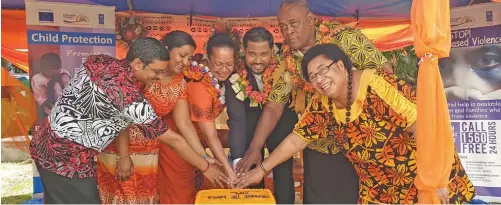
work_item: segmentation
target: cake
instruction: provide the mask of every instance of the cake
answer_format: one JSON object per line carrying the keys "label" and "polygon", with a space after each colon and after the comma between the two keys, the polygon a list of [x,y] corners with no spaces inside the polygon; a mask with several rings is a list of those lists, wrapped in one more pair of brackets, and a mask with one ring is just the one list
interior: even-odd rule
{"label": "cake", "polygon": [[196,197],[195,204],[276,204],[275,200],[272,193],[269,189],[212,189],[210,190],[203,190],[198,192]]}

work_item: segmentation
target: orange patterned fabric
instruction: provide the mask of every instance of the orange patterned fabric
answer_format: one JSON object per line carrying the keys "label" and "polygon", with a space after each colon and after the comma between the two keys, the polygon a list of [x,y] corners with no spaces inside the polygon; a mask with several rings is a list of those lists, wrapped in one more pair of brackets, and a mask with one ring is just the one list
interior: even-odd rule
{"label": "orange patterned fabric", "polygon": [[[181,158],[169,147],[165,145],[160,145],[159,162],[160,169],[159,174],[160,204],[193,204],[198,191],[202,190],[210,186],[205,179],[201,171],[197,169]],[[206,147],[205,138],[201,132],[196,122],[215,122],[215,119],[220,115],[224,108],[217,96],[211,93],[215,88],[204,81],[192,81],[187,83],[187,97],[189,105],[191,119],[193,122],[203,146]],[[174,131],[178,130],[177,129],[170,115],[166,117],[168,127]]]}
{"label": "orange patterned fabric", "polygon": [[182,74],[177,74],[174,78],[172,82],[167,86],[163,86],[158,83],[153,84],[152,86],[148,86],[145,91],[145,95],[149,102],[154,105],[159,105],[153,107],[156,114],[160,116],[165,116],[173,110],[178,99],[186,99],[187,95],[186,85],[187,85]]}
{"label": "orange patterned fabric", "polygon": [[[160,202],[162,204],[193,204],[197,193],[199,190],[203,189],[204,183],[204,177],[200,170],[196,168],[181,158],[167,145],[162,144],[160,145],[159,160],[159,180]],[[169,128],[176,132],[178,132],[177,128],[172,118],[172,115],[168,115],[165,119]],[[203,145],[206,143],[201,139]]]}
{"label": "orange patterned fabric", "polygon": [[187,88],[188,95],[188,99],[190,106],[190,113],[192,121],[197,122],[214,122],[217,117],[221,114],[225,107],[220,105],[220,101],[212,94],[209,92],[214,88],[208,87],[211,85],[201,82],[189,82]]}
{"label": "orange patterned fabric", "polygon": [[[98,158],[98,183],[101,199],[104,204],[115,204],[119,203],[132,204],[146,204],[159,203],[160,199],[158,189],[158,164],[159,140],[149,140],[143,137],[141,131],[133,125],[129,129],[130,138],[129,139],[129,152],[134,164],[134,173],[129,180],[121,182],[117,180],[116,174],[116,158],[117,149],[115,143],[110,144]],[[165,116],[172,112],[175,107],[177,100],[186,98],[186,83],[182,75],[180,74],[175,76],[171,82],[165,85],[158,83],[148,86],[144,89],[146,97],[153,107],[157,115],[161,116]]]}
{"label": "orange patterned fabric", "polygon": [[[362,75],[359,90],[351,111],[353,114],[346,128],[344,118],[346,114],[346,109],[337,109],[331,98],[324,96],[316,96],[310,104],[305,113],[295,127],[294,132],[308,141],[319,138],[328,139],[337,145],[340,150],[352,163],[359,177],[359,203],[402,204],[413,204],[418,203],[418,195],[415,180],[417,173],[417,153],[415,136],[405,130],[416,121],[417,115],[415,101],[416,92],[403,81],[398,80],[394,75],[366,70]],[[473,186],[461,164],[459,157],[456,153],[451,164],[453,169],[448,178],[450,203],[456,204],[469,202],[476,194]]]}

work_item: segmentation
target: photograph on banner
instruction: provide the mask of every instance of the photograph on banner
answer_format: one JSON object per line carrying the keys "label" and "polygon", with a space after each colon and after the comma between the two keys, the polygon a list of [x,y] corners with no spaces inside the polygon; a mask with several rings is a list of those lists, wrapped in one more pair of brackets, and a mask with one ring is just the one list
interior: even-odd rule
{"label": "photograph on banner", "polygon": [[493,16],[501,16],[501,7],[490,4],[480,4],[471,6],[458,8],[451,10],[451,31],[452,45],[450,56],[440,60],[440,70],[448,102],[456,148],[469,177],[472,181],[480,198],[490,202],[494,201],[501,202],[501,150],[500,146],[501,140],[501,20]]}
{"label": "photograph on banner", "polygon": [[33,95],[36,102],[37,118],[35,122],[33,131],[36,132],[39,124],[43,122],[50,113],[54,104],[65,88],[71,81],[76,69],[82,66],[83,61],[89,56],[103,54],[115,57],[115,53],[116,39],[114,21],[114,7],[96,7],[91,10],[80,5],[51,3],[52,2],[26,2],[27,18],[28,55],[30,70],[30,83]]}

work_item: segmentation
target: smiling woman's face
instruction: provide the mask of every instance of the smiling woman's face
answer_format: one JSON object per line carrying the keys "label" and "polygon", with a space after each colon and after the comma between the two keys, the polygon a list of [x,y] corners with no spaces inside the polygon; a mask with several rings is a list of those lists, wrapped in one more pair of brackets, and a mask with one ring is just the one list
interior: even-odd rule
{"label": "smiling woman's face", "polygon": [[173,73],[180,73],[190,66],[190,60],[193,55],[195,48],[191,45],[184,45],[184,46],[173,48],[170,52],[171,59],[169,62],[169,67]]}
{"label": "smiling woman's face", "polygon": [[224,47],[214,47],[216,48],[212,48],[213,52],[209,59],[210,62],[208,66],[209,66],[210,71],[215,78],[219,81],[225,81],[234,70],[235,63],[234,50],[235,49]]}
{"label": "smiling woman's face", "polygon": [[335,62],[329,59],[322,55],[320,55],[312,59],[308,64],[309,80],[315,89],[321,94],[327,96],[331,98],[337,98],[342,95],[342,91],[346,89],[347,85],[347,72],[342,61]]}

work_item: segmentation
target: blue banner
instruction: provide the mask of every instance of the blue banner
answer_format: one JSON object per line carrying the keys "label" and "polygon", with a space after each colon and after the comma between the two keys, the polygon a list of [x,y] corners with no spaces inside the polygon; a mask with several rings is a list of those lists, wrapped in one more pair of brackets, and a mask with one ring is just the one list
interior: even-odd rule
{"label": "blue banner", "polygon": [[28,30],[28,44],[46,44],[69,45],[94,46],[115,46],[116,42],[116,35],[107,33],[93,33],[71,32],[45,31],[34,30]]}

